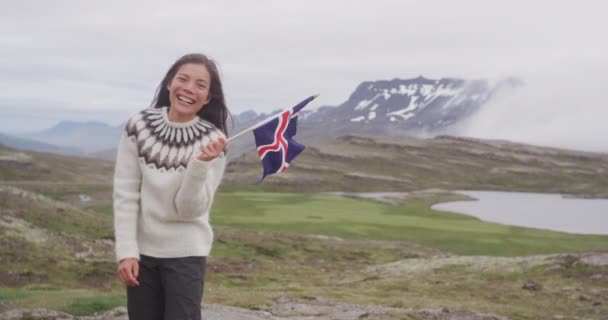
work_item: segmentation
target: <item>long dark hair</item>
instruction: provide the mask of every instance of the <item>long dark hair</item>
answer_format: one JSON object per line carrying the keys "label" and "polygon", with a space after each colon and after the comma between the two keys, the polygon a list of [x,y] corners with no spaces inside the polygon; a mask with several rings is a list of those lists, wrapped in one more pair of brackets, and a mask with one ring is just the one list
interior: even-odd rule
{"label": "long dark hair", "polygon": [[207,68],[210,74],[211,81],[209,93],[210,97],[209,102],[196,114],[201,118],[213,124],[227,136],[228,132],[226,122],[229,112],[226,104],[219,72],[217,67],[215,61],[202,54],[195,53],[185,55],[178,59],[171,67],[168,71],[158,87],[152,102],[152,106],[158,108],[170,106],[169,91],[167,87],[174,77],[181,66],[189,63],[202,64]]}

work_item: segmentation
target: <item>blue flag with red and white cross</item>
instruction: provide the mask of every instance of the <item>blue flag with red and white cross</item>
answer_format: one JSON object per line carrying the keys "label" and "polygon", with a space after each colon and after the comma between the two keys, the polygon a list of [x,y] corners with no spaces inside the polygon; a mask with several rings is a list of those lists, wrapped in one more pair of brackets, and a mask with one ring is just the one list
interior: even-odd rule
{"label": "blue flag with red and white cross", "polygon": [[312,96],[299,103],[295,106],[282,112],[266,123],[258,127],[253,130],[257,150],[263,166],[263,175],[256,183],[262,182],[265,177],[271,174],[285,171],[296,156],[300,154],[306,147],[292,139],[296,135],[297,127],[297,120],[298,112],[317,96]]}

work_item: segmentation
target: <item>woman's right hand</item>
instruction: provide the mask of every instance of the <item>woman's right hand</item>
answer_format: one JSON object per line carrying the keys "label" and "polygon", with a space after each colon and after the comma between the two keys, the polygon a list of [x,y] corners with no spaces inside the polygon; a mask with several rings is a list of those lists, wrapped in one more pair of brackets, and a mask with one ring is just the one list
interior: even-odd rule
{"label": "woman's right hand", "polygon": [[228,143],[228,141],[224,138],[220,138],[210,142],[201,148],[197,156],[197,159],[203,161],[209,161],[214,159],[218,157],[224,150]]}
{"label": "woman's right hand", "polygon": [[135,258],[126,258],[121,260],[118,266],[117,271],[117,275],[120,281],[124,284],[128,286],[139,286],[139,282],[137,280],[139,273],[139,261]]}

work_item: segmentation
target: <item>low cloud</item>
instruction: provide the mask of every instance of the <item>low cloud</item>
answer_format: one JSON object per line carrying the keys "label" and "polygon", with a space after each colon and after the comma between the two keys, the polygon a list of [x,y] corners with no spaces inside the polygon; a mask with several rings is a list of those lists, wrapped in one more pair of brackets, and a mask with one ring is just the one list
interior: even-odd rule
{"label": "low cloud", "polygon": [[608,68],[606,63],[599,63],[592,58],[582,59],[563,59],[559,64],[537,65],[535,69],[522,73],[520,77],[525,84],[517,89],[503,91],[487,104],[462,128],[462,135],[482,138],[503,139],[534,144],[589,151],[608,152],[608,105],[605,94],[605,86],[608,81]]}

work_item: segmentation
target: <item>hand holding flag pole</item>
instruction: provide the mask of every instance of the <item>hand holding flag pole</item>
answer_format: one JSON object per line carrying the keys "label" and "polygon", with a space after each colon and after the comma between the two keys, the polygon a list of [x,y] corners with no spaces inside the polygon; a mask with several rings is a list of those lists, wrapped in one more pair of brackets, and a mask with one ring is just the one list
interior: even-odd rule
{"label": "hand holding flag pole", "polygon": [[296,134],[297,124],[297,116],[300,110],[319,95],[309,97],[296,105],[264,120],[251,127],[244,130],[229,138],[228,142],[247,132],[253,130],[258,153],[262,162],[263,168],[263,176],[257,181],[258,185],[268,175],[284,171],[288,168],[292,160],[304,150],[304,146],[296,142],[293,138]]}

